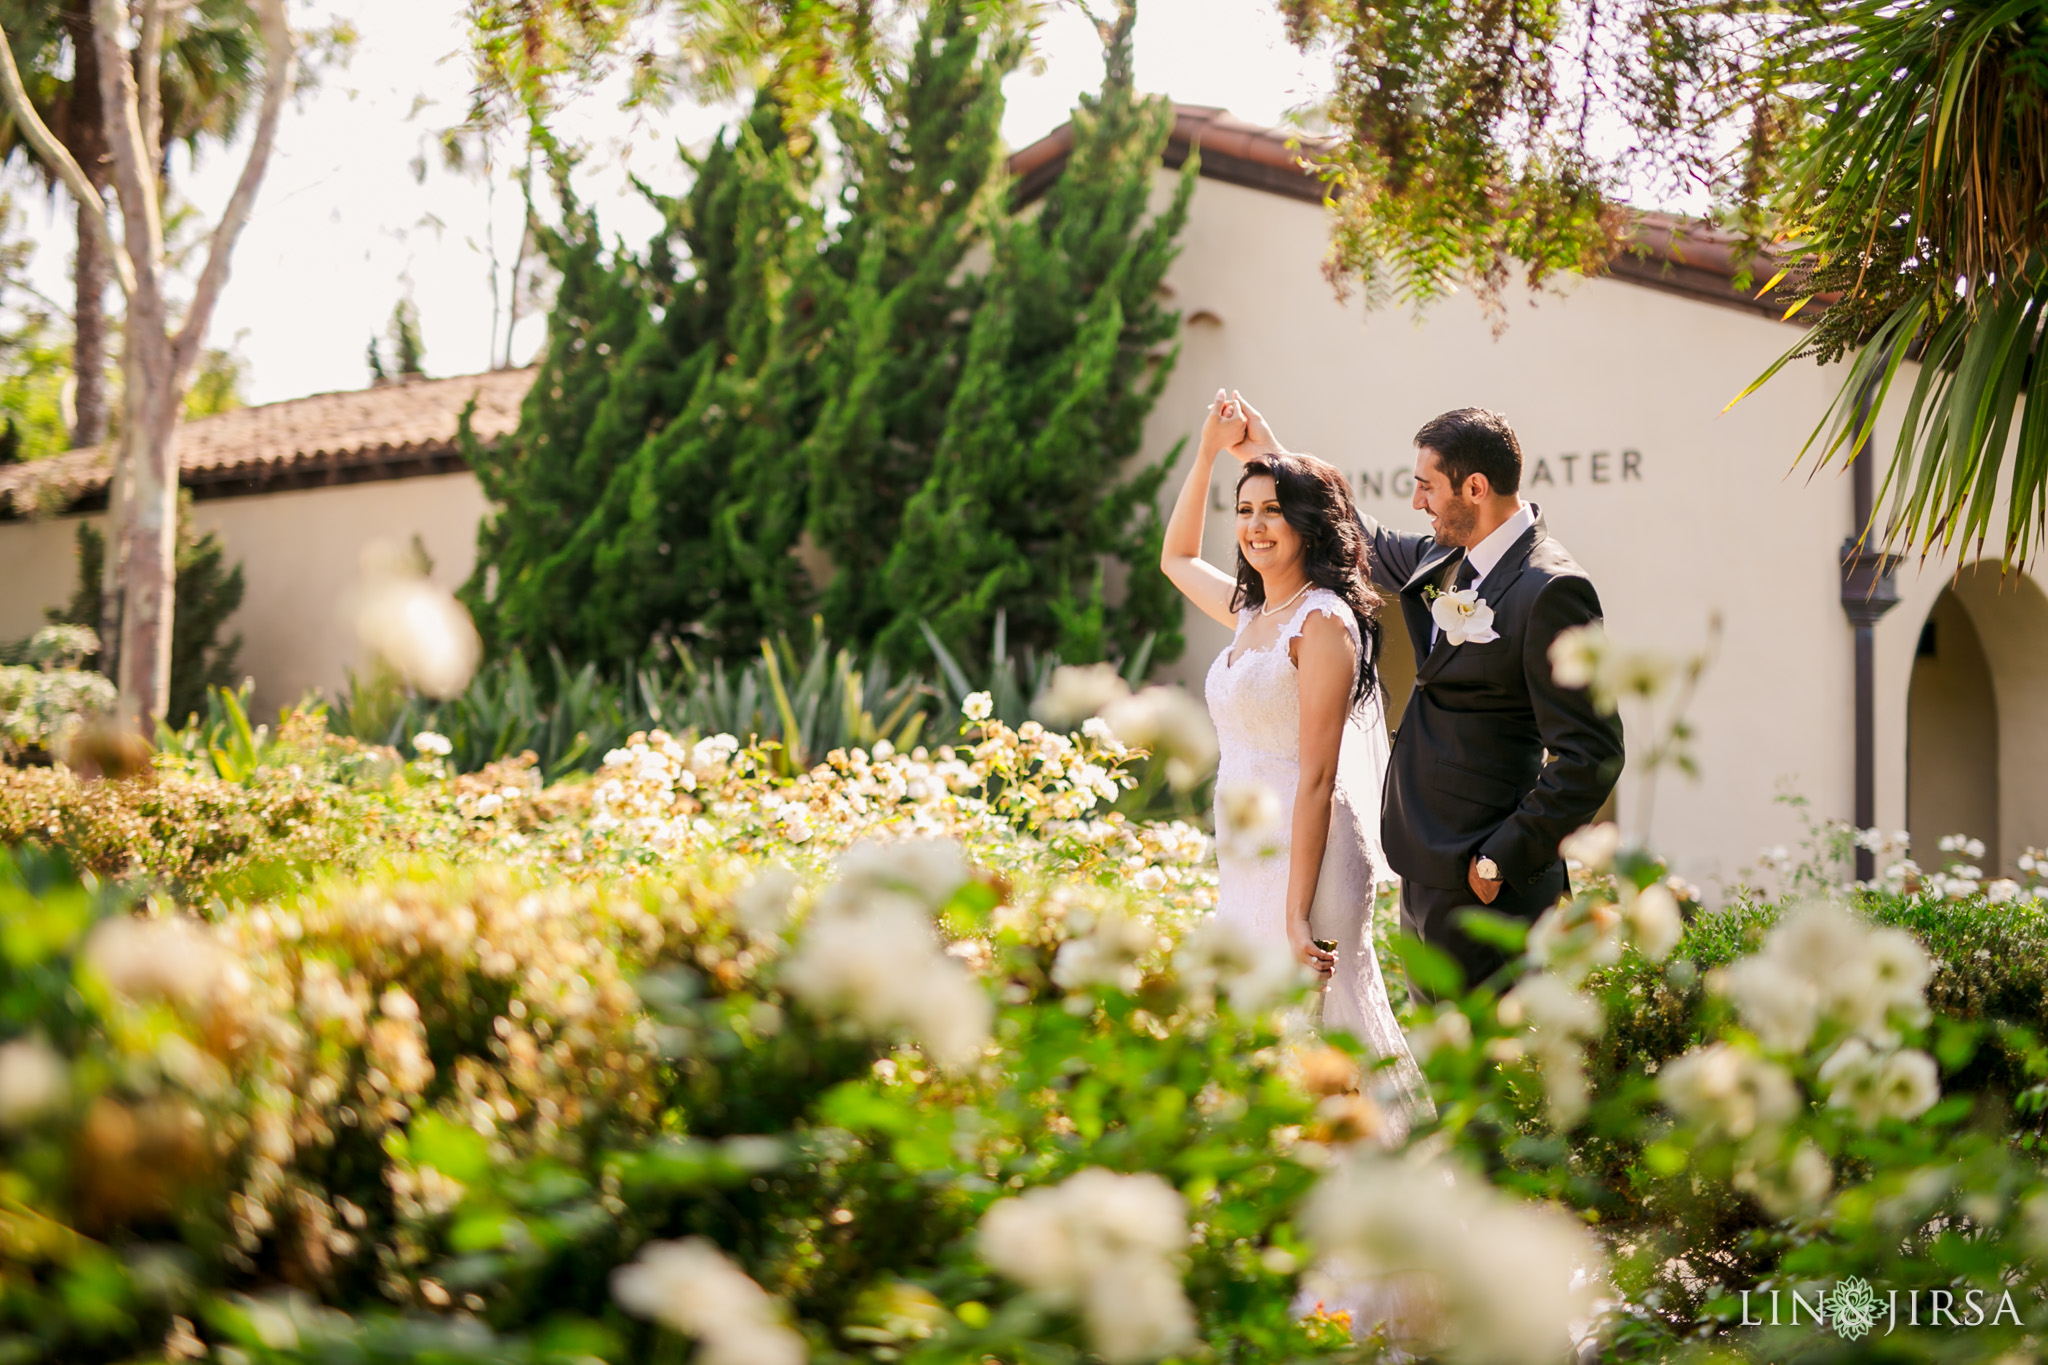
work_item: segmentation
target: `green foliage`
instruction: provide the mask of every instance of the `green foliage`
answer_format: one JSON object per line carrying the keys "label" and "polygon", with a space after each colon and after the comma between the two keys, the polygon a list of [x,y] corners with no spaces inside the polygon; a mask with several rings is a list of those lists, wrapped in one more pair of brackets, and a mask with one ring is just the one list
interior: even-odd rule
{"label": "green foliage", "polygon": [[1691,0],[1631,0],[1619,5],[1571,2],[1476,7],[1451,0],[1412,0],[1390,5],[1337,0],[1285,0],[1281,7],[1297,45],[1333,52],[1337,87],[1329,110],[1339,138],[1322,153],[1334,204],[1332,274],[1361,281],[1371,304],[1395,298],[1422,305],[1470,284],[1494,310],[1517,267],[1534,286],[1555,270],[1599,273],[1619,248],[1629,225],[1628,194],[1722,183],[1730,98],[1721,86],[1740,62],[1731,35],[1746,36],[1744,4],[1710,6]]}
{"label": "green foliage", "polygon": [[[1127,479],[1124,466],[1139,451],[1143,423],[1171,370],[1178,315],[1157,302],[1195,183],[1197,160],[1191,156],[1171,204],[1155,218],[1149,208],[1154,172],[1172,127],[1171,104],[1137,97],[1127,74],[1135,9],[1125,7],[1111,39],[1105,86],[1074,112],[1071,158],[1034,213],[999,220],[991,227],[992,262],[960,362],[960,377],[935,449],[931,475],[909,499],[879,575],[880,595],[894,613],[879,639],[896,657],[913,658],[923,623],[954,648],[984,640],[998,610],[1007,606],[1011,637],[1081,664],[1105,657],[1105,642],[1158,633],[1161,660],[1179,656],[1179,602],[1148,568],[1157,560],[1161,531],[1153,501],[1176,455]],[[1132,567],[1124,602],[1110,608],[1104,602],[1104,564]]]}
{"label": "green foliage", "polygon": [[[820,632],[805,653],[784,637],[762,642],[758,657],[735,666],[679,649],[671,660],[634,668],[621,679],[607,677],[592,663],[573,669],[558,652],[550,653],[548,676],[537,680],[522,654],[511,654],[480,669],[463,695],[441,704],[403,691],[389,678],[356,679],[334,714],[335,732],[403,749],[423,730],[445,736],[452,746],[449,762],[464,773],[530,750],[548,779],[592,770],[635,732],[666,729],[672,732],[753,737],[778,746],[791,768],[808,767],[836,748],[871,747],[883,739],[909,750],[938,714],[957,720],[962,693],[947,696],[916,675],[900,676],[878,655],[862,666],[849,649],[835,649]],[[1023,684],[998,660],[998,674],[1013,693]]]}
{"label": "green foliage", "polygon": [[[999,594],[1017,594],[1009,625],[1016,642],[1082,660],[1103,657],[1106,641],[1160,632],[1163,658],[1178,648],[1168,591],[1140,572],[1120,604],[1104,602],[1104,566],[1150,563],[1158,534],[1150,504],[1164,470],[1123,473],[1172,357],[1158,354],[1177,324],[1154,298],[1184,216],[1186,191],[1155,221],[1145,207],[1170,114],[1117,84],[1083,110],[1071,167],[1034,214],[1007,214],[1000,201],[1000,83],[1023,49],[1003,11],[952,3],[931,7],[903,64],[890,67],[873,108],[836,117],[834,162],[768,98],[699,162],[689,194],[662,204],[670,226],[642,257],[602,251],[596,221],[560,184],[565,225],[542,243],[561,280],[545,358],[515,434],[492,450],[468,449],[498,512],[482,532],[477,572],[464,594],[490,646],[621,667],[663,637],[686,636],[735,663],[763,636],[800,632],[815,610],[839,640],[880,647],[898,668],[927,662],[922,618],[951,649],[984,647]],[[819,197],[829,169],[842,188],[831,213]],[[965,269],[975,246],[990,252],[985,272]]]}
{"label": "green foliage", "polygon": [[2048,17],[2035,5],[2007,0],[1897,9],[1864,0],[1840,0],[1792,26],[1779,79],[1789,86],[1823,86],[1830,94],[1795,147],[1774,203],[1784,234],[1795,239],[1801,298],[1825,307],[1813,328],[1764,378],[1800,356],[1828,363],[1856,355],[1832,409],[1807,442],[1823,462],[1852,458],[1868,440],[1908,357],[1919,362],[1886,477],[1883,535],[1907,549],[1978,552],[1995,532],[2005,560],[2023,564],[2033,553],[2048,501],[2048,387],[2041,386],[2039,320],[2048,290]]}
{"label": "green foliage", "polygon": [[[176,563],[175,601],[168,717],[190,717],[205,707],[211,690],[237,685],[237,662],[243,638],[237,633],[223,639],[227,621],[239,608],[246,590],[241,565],[227,566],[224,547],[214,532],[194,537],[189,517],[190,495],[181,494]],[[93,525],[80,521],[76,534],[79,574],[71,601],[65,607],[45,609],[49,621],[97,629],[101,623],[105,536]],[[87,663],[96,664],[97,653]]]}
{"label": "green foliage", "polygon": [[[1088,1313],[1019,1289],[978,1232],[993,1207],[1089,1170],[1157,1175],[1188,1218],[1169,1270],[1204,1343],[1173,1357],[1255,1362],[1376,1358],[1322,1317],[1294,1317],[1304,1269],[1333,1234],[1413,1258],[1462,1311],[1529,1292],[1514,1255],[1542,1203],[1595,1231],[1605,1300],[1589,1350],[1605,1361],[1992,1361],[2024,1356],[2041,1332],[2048,1198],[2038,1141],[2048,1084],[2048,914],[2034,890],[1862,893],[1855,909],[1816,909],[1814,889],[1679,920],[1662,865],[1625,849],[1539,926],[1485,925],[1529,959],[1463,994],[1450,965],[1401,940],[1410,978],[1437,994],[1406,1017],[1437,1106],[1395,1158],[1362,1141],[1379,1119],[1349,1060],[1214,992],[1195,939],[1213,892],[1190,831],[1104,814],[1083,767],[1128,788],[1128,760],[1095,740],[987,721],[901,749],[840,750],[792,775],[773,746],[650,736],[585,780],[543,789],[523,763],[450,777],[431,748],[406,765],[289,715],[271,735],[224,695],[209,721],[167,741],[153,781],[83,782],[47,769],[0,768],[0,1137],[11,1237],[0,1240],[0,1342],[19,1361],[118,1361],[231,1346],[255,1361],[545,1361],[667,1365],[694,1348],[633,1311],[613,1276],[660,1244],[699,1236],[786,1308],[809,1358],[843,1361],[1077,1360],[1103,1347]],[[1832,1293],[1852,1276],[1887,1292],[2013,1294],[2020,1320],[1879,1328],[1870,1340],[1744,1324],[1740,1294]],[[919,943],[852,970],[845,998],[816,985],[835,916],[877,916],[915,908]],[[1439,1239],[1508,1239],[1489,1280],[1428,1260]],[[943,1047],[924,985],[958,978],[972,1048]],[[915,829],[959,837],[971,867],[924,843],[853,844]],[[1475,1359],[1458,1317],[1420,1360]],[[1430,1220],[1453,1190],[1469,1227]],[[1905,1079],[1859,1089],[1869,1058]],[[1377,1180],[1318,1183],[1323,1170],[1357,1166]]]}
{"label": "green foliage", "polygon": [[1739,250],[1783,268],[1759,294],[1779,286],[1813,325],[1749,390],[1803,357],[1828,365],[1853,355],[1834,401],[1805,446],[1823,463],[1859,457],[1909,359],[1919,364],[1888,465],[1889,504],[1871,530],[1890,545],[1931,553],[1996,544],[2009,564],[2028,560],[2048,509],[2048,418],[2041,418],[2039,318],[2048,296],[2048,16],[2031,0],[1900,6],[1881,0],[1823,0],[1786,7],[1771,0],[1642,0],[1478,7],[1432,0],[1385,5],[1336,0],[1290,0],[1283,6],[1298,44],[1329,43],[1337,56],[1336,143],[1326,154],[1335,202],[1333,268],[1366,284],[1369,297],[1429,302],[1468,282],[1496,305],[1516,266],[1535,284],[1556,269],[1598,273],[1626,242],[1632,196],[1704,190],[1741,231]]}
{"label": "green foliage", "polygon": [[89,629],[50,625],[19,649],[5,652],[21,656],[21,663],[10,659],[0,662],[0,759],[49,758],[77,727],[113,713],[115,697],[111,682],[98,674],[78,668],[82,659],[97,649],[97,639]]}
{"label": "green foliage", "polygon": [[[727,99],[752,89],[770,94],[789,111],[792,126],[805,126],[821,113],[876,90],[896,9],[848,0],[755,0],[715,5],[648,0],[532,0],[517,4],[481,4],[469,10],[471,48],[477,72],[472,118],[478,122],[546,124],[565,104],[610,72],[625,76],[626,107],[661,106],[681,93],[703,100]],[[657,14],[664,24],[637,23]]]}
{"label": "green foliage", "polygon": [[[819,223],[806,198],[812,163],[784,140],[778,111],[765,103],[705,155],[687,195],[659,201],[669,226],[642,260],[604,258],[595,217],[569,197],[565,167],[557,167],[564,227],[541,233],[541,248],[560,277],[545,356],[514,435],[487,451],[467,441],[472,463],[498,510],[480,533],[479,564],[463,594],[490,648],[540,653],[552,647],[579,661],[630,662],[667,632],[719,626],[736,633],[712,639],[732,654],[765,634],[802,625],[793,602],[796,483],[775,466],[791,457],[789,418],[813,392],[791,343],[815,312],[791,296],[793,274],[814,253]],[[769,504],[766,517],[742,515],[756,496]]]}
{"label": "green foliage", "polygon": [[[206,138],[225,143],[234,137],[262,70],[260,32],[245,0],[196,0],[166,34],[163,65],[160,145],[167,149],[177,142],[196,152]],[[0,5],[6,32],[32,103],[63,140],[73,131],[65,114],[73,106],[70,7],[45,0],[4,0]],[[8,114],[0,110],[0,161],[33,155]],[[96,115],[99,108],[96,90],[82,105]],[[47,180],[54,185],[57,176],[38,165]]]}
{"label": "green foliage", "polygon": [[202,353],[183,401],[183,415],[188,420],[234,411],[246,406],[245,386],[248,372],[247,361],[232,349],[208,348]]}
{"label": "green foliage", "polygon": [[0,190],[0,311],[0,395],[0,465],[22,462],[65,451],[69,443],[64,414],[64,388],[69,372],[69,353],[49,305],[27,280],[26,272],[35,244],[20,232],[21,216],[11,191]]}

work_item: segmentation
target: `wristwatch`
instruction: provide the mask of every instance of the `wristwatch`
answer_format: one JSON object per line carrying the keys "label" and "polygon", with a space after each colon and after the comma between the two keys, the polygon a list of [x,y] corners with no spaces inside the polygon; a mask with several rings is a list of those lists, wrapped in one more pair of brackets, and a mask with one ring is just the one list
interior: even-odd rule
{"label": "wristwatch", "polygon": [[1489,881],[1498,881],[1502,880],[1499,867],[1494,860],[1481,854],[1476,860],[1475,867],[1477,874],[1481,879]]}

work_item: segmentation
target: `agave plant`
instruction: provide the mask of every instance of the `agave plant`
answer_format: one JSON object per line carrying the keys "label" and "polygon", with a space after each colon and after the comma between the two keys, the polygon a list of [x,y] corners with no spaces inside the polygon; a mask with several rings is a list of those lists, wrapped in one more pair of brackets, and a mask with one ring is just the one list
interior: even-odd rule
{"label": "agave plant", "polygon": [[805,654],[785,638],[762,642],[761,658],[735,670],[716,660],[704,665],[685,647],[672,647],[672,662],[631,668],[614,678],[590,662],[575,668],[551,650],[548,675],[538,679],[522,655],[513,652],[479,670],[463,694],[442,703],[419,697],[385,674],[354,677],[331,722],[336,732],[405,749],[422,730],[438,733],[450,741],[449,762],[459,771],[473,771],[494,760],[532,750],[547,780],[594,769],[634,732],[660,728],[679,734],[727,733],[776,744],[789,771],[809,766],[833,748],[891,742],[907,750],[919,741],[940,693],[917,676],[897,678],[879,655],[862,668],[850,650],[833,648],[819,630]]}
{"label": "agave plant", "polygon": [[[972,693],[985,692],[991,697],[993,717],[1013,727],[1028,719],[1033,701],[1045,691],[1054,669],[1062,662],[1056,655],[1038,655],[1028,648],[1014,657],[1008,651],[1006,614],[999,610],[995,616],[989,658],[979,671],[980,683],[927,625],[920,621],[920,627],[939,667],[939,679],[949,721],[962,719],[965,698]],[[1149,668],[1157,637],[1149,632],[1120,664],[1121,676],[1134,688],[1141,684]]]}

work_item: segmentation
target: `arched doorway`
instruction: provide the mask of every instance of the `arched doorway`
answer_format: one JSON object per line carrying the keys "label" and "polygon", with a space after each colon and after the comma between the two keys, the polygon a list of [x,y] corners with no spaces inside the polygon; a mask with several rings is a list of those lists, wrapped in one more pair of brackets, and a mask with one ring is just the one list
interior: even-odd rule
{"label": "arched doorway", "polygon": [[1907,749],[1907,824],[1915,860],[1928,868],[1942,865],[1938,839],[1953,832],[1982,839],[1988,848],[1983,864],[1986,875],[2009,875],[2022,848],[2048,845],[2048,595],[2026,574],[2000,574],[1996,563],[1970,566],[1940,593],[1923,626],[1909,690]]}

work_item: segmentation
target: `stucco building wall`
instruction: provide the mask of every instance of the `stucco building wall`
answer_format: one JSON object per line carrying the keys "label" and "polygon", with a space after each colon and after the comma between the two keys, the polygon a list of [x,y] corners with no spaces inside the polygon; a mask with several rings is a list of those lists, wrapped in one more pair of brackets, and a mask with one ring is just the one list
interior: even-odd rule
{"label": "stucco building wall", "polygon": [[[1673,772],[1658,777],[1650,836],[1694,880],[1727,886],[1764,846],[1794,842],[1798,819],[1773,798],[1794,791],[1825,816],[1851,813],[1853,774],[1853,636],[1839,604],[1839,550],[1853,519],[1849,480],[1833,470],[1808,479],[1793,463],[1839,380],[1813,365],[1795,365],[1728,412],[1723,410],[1798,334],[1771,320],[1617,280],[1569,281],[1540,297],[1510,296],[1502,334],[1469,294],[1435,305],[1423,317],[1338,302],[1321,274],[1328,222],[1318,206],[1204,180],[1171,281],[1187,322],[1179,365],[1147,429],[1148,453],[1195,434],[1205,400],[1218,386],[1241,389],[1292,448],[1317,453],[1352,474],[1361,506],[1399,529],[1427,530],[1426,518],[1408,507],[1413,431],[1438,412],[1468,404],[1498,409],[1514,423],[1528,460],[1524,491],[1599,586],[1611,633],[1625,643],[1687,653],[1705,648],[1718,615],[1721,638],[1692,710],[1703,774],[1697,783]],[[1898,756],[1881,775],[1880,821],[1904,823],[1904,691],[1910,672],[1910,639],[1887,698],[1897,717],[1879,737]],[[1193,613],[1178,678],[1195,687],[1227,633]],[[1206,544],[1219,563],[1229,563],[1228,471],[1218,471]],[[1643,777],[1631,772],[1623,787],[1623,815],[1639,823],[1644,809]],[[1918,634],[1893,613],[1880,636]],[[1630,749],[1641,754],[1647,737],[1639,722]]]}
{"label": "stucco building wall", "polygon": [[[240,561],[245,578],[245,600],[226,628],[244,637],[238,666],[256,681],[254,703],[265,716],[316,688],[333,698],[343,693],[348,672],[364,664],[349,612],[364,549],[379,540],[406,547],[416,535],[433,563],[432,579],[452,589],[466,580],[474,564],[477,527],[487,505],[474,475],[458,473],[195,502],[192,512],[197,531],[218,533],[230,562]],[[25,637],[43,624],[43,608],[69,600],[77,576],[73,540],[79,517],[0,523],[0,640]]]}

